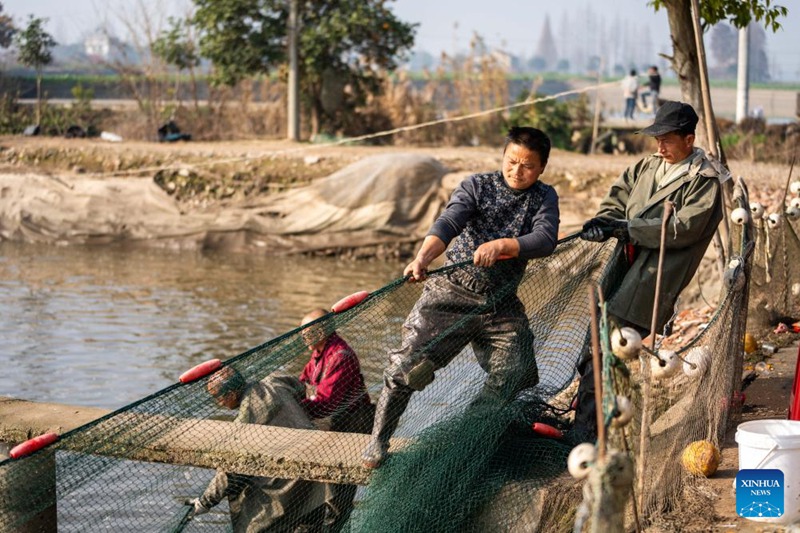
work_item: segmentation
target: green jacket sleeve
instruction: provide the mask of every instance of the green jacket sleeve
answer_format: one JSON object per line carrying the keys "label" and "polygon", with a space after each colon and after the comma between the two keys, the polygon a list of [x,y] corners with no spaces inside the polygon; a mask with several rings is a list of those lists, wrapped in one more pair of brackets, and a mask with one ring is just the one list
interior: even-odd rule
{"label": "green jacket sleeve", "polygon": [[612,185],[608,193],[601,203],[596,216],[606,218],[617,220],[627,220],[626,206],[629,202],[631,192],[635,183],[635,177],[639,175],[648,164],[648,158],[645,158],[625,170]]}

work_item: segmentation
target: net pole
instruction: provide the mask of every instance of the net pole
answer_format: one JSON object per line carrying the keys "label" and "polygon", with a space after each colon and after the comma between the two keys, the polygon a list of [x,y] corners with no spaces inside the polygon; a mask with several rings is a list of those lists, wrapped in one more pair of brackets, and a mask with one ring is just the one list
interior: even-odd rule
{"label": "net pole", "polygon": [[598,456],[600,461],[605,460],[606,443],[606,439],[602,397],[602,367],[600,360],[599,338],[597,308],[595,297],[595,286],[589,286],[589,300],[591,311],[591,330],[593,376],[595,391],[596,413],[598,437]]}
{"label": "net pole", "polygon": [[[650,401],[650,377],[649,354],[645,353],[640,358],[640,370],[642,377],[642,388],[643,402],[640,435],[637,493],[639,500],[639,508],[644,511],[644,485],[646,458],[649,451]],[[659,302],[667,228],[674,204],[670,200],[665,200],[663,211],[658,264],[656,276],[656,283],[651,324],[651,351],[655,353],[657,332],[656,331]]]}

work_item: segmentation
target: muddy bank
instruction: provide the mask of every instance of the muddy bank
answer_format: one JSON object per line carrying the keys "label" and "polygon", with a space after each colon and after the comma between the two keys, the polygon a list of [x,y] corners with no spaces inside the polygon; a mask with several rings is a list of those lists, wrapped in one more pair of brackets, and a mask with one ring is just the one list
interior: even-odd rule
{"label": "muddy bank", "polygon": [[[494,146],[429,148],[312,145],[284,141],[198,142],[165,144],[142,142],[109,143],[94,139],[2,137],[0,141],[0,172],[2,179],[0,239],[34,242],[103,244],[112,242],[140,246],[187,248],[213,248],[262,253],[285,253],[294,247],[286,245],[287,230],[278,232],[280,238],[266,239],[277,219],[292,211],[291,201],[283,200],[281,215],[262,214],[277,197],[293,198],[299,207],[308,208],[307,199],[295,194],[354,163],[375,154],[427,156],[442,165],[438,195],[441,203],[465,174],[499,168],[503,149]],[[639,156],[615,155],[585,155],[553,150],[543,180],[555,186],[560,196],[562,233],[574,232],[594,211],[616,176]],[[410,253],[434,215],[433,208],[425,221],[419,221],[419,232],[390,231],[377,240],[364,238],[359,232],[379,233],[386,229],[380,216],[360,224],[339,224],[340,240],[330,240],[330,233],[312,225],[302,229],[305,252],[354,255],[364,257]],[[729,163],[733,174],[745,176],[753,198],[765,204],[769,213],[780,210],[778,206],[789,170],[788,165],[758,164],[736,161]],[[428,186],[417,182],[414,187],[394,190],[398,198]],[[409,202],[395,203],[398,211],[409,210]],[[316,209],[306,209],[304,217],[315,218]],[[373,186],[381,188],[383,178],[376,177]],[[341,186],[347,189],[356,177]],[[72,204],[67,198],[81,196]]]}
{"label": "muddy bank", "polygon": [[[236,201],[211,203],[208,196],[201,207],[180,196],[188,188],[177,186],[175,181],[133,177],[49,176],[38,174],[0,174],[0,236],[8,241],[45,243],[57,245],[126,243],[136,246],[247,251],[259,250],[267,254],[308,253],[336,253],[339,249],[368,250],[373,254],[399,253],[421,239],[447,199],[441,190],[446,168],[434,158],[418,154],[379,154],[364,158],[332,174],[301,187],[268,195],[253,195]],[[187,187],[196,182],[191,173],[178,173]]]}

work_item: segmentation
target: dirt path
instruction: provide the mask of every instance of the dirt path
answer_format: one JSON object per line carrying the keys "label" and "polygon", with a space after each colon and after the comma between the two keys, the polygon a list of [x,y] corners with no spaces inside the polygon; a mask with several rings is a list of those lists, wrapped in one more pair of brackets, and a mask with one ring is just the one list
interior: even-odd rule
{"label": "dirt path", "polygon": [[[791,343],[766,359],[771,368],[768,374],[759,376],[745,391],[746,396],[741,422],[766,419],[786,419],[789,405],[789,399],[794,377],[799,341],[795,338]],[[783,527],[752,521],[738,516],[736,512],[736,499],[733,484],[739,469],[739,449],[735,439],[736,428],[732,428],[727,436],[719,470],[707,483],[716,495],[714,510],[714,530],[724,532],[763,533],[785,531]]]}

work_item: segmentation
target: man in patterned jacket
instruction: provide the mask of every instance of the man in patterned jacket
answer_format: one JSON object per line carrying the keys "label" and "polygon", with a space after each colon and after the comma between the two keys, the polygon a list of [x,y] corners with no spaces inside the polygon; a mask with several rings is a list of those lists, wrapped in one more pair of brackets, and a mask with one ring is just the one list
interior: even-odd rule
{"label": "man in patterned jacket", "polygon": [[554,188],[538,181],[547,164],[551,143],[546,134],[536,128],[516,127],[509,130],[503,153],[502,171],[473,175],[464,180],[454,192],[444,211],[433,225],[415,258],[403,271],[410,281],[424,281],[428,266],[452,244],[447,254],[447,264],[471,261],[471,265],[428,280],[420,298],[404,323],[402,347],[389,353],[389,365],[384,372],[384,385],[377,405],[371,440],[362,456],[364,467],[375,468],[386,459],[390,439],[413,392],[423,390],[434,378],[434,372],[448,364],[467,344],[471,344],[479,364],[489,374],[480,396],[505,400],[539,381],[533,350],[533,338],[523,304],[515,294],[528,260],[550,255],[556,247],[559,221],[558,198]]}

